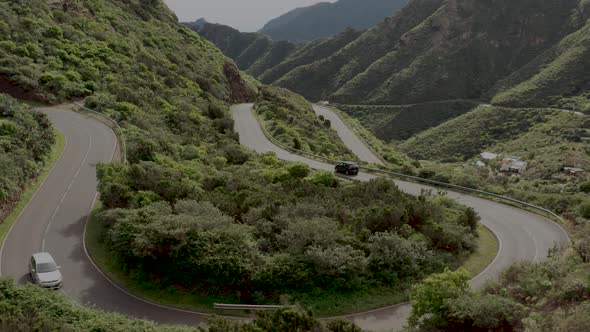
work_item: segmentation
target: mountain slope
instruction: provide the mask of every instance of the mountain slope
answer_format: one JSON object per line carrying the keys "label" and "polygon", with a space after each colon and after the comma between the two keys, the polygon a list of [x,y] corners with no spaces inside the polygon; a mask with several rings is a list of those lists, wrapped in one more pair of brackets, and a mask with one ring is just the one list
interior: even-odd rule
{"label": "mountain slope", "polygon": [[259,32],[268,35],[274,40],[286,40],[298,42],[314,40],[319,38],[331,36],[343,31],[347,28],[360,29],[370,28],[388,16],[392,15],[406,4],[408,0],[340,0],[334,3],[323,2],[312,6],[295,9],[267,23]]}
{"label": "mountain slope", "polygon": [[443,0],[413,0],[393,18],[388,18],[373,29],[369,30],[347,45],[324,58],[318,58],[312,63],[295,68],[287,74],[274,82],[276,85],[296,91],[313,100],[326,99],[335,91],[361,73],[369,66],[392,50],[399,39],[404,34],[430,16],[441,4]]}
{"label": "mountain slope", "polygon": [[[494,96],[493,102],[500,105],[521,107],[525,105],[534,106],[543,106],[552,105],[581,112],[590,113],[590,60],[590,22],[587,22],[581,29],[569,35],[556,45],[542,54],[529,64],[498,83],[489,94]],[[582,2],[586,5],[581,7],[582,19],[590,13],[590,2]]]}
{"label": "mountain slope", "polygon": [[[292,89],[312,99],[327,98],[341,103],[404,104],[436,100],[468,98],[479,98],[499,80],[519,69],[567,35],[575,31],[579,22],[573,22],[571,13],[577,11],[578,0],[557,1],[553,0],[535,1],[498,1],[494,2],[455,0],[445,1],[415,0],[394,17],[387,20],[329,58],[296,69],[276,82],[280,86]],[[306,82],[305,87],[299,82]]]}
{"label": "mountain slope", "polygon": [[331,38],[325,38],[301,44],[297,44],[285,41],[273,41],[268,37],[259,33],[244,33],[225,25],[197,21],[184,24],[217,46],[227,56],[235,60],[239,68],[258,78],[262,83],[271,83],[297,67],[311,63],[320,58],[326,57],[343,47],[358,37],[362,32],[351,29],[347,29]]}

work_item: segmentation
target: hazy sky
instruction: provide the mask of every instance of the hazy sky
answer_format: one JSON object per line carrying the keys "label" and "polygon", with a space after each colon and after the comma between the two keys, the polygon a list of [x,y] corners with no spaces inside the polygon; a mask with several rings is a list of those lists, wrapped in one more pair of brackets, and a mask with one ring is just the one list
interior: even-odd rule
{"label": "hazy sky", "polygon": [[[209,22],[226,24],[243,31],[257,31],[268,21],[295,8],[315,4],[323,0],[165,0],[169,7],[175,11],[181,22],[193,21],[204,16]],[[334,2],[334,0],[324,0],[322,1]]]}

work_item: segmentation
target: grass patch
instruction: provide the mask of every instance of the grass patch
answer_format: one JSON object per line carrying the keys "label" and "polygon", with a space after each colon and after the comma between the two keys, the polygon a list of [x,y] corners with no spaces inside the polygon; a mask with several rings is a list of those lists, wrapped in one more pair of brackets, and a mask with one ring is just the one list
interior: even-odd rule
{"label": "grass patch", "polygon": [[53,167],[60,157],[65,148],[65,136],[58,130],[54,128],[55,138],[55,143],[45,165],[36,180],[35,180],[22,192],[20,200],[11,213],[0,225],[0,243],[2,243],[7,234],[22,212],[28,205],[32,198],[51,171]]}
{"label": "grass patch", "polygon": [[478,228],[479,237],[478,242],[478,250],[466,260],[462,267],[464,268],[472,274],[472,276],[476,276],[482,272],[493,261],[497,254],[499,247],[497,239],[490,229],[480,224]]}
{"label": "grass patch", "polygon": [[394,288],[381,286],[349,293],[335,293],[323,292],[316,294],[309,294],[301,298],[297,303],[301,304],[304,308],[311,311],[315,316],[324,317],[357,313],[370,310],[382,308],[389,305],[394,305],[408,301],[410,288],[409,286],[404,290],[400,287]]}

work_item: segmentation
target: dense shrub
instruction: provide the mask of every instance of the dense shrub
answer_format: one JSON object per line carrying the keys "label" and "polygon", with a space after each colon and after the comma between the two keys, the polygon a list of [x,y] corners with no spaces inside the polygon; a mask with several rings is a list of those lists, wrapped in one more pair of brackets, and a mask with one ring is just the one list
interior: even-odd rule
{"label": "dense shrub", "polygon": [[0,93],[0,223],[10,211],[11,204],[17,200],[21,192],[28,183],[38,175],[50,153],[55,140],[53,129],[48,119],[44,114],[28,110],[14,99]]}
{"label": "dense shrub", "polygon": [[[376,284],[387,286],[409,281],[441,268],[449,257],[458,257],[473,248],[474,237],[468,221],[475,218],[471,210],[461,207],[452,201],[425,195],[419,199],[403,194],[388,180],[377,180],[367,183],[345,184],[338,181],[332,173],[316,173],[310,176],[308,167],[300,164],[285,164],[267,155],[252,158],[245,167],[240,165],[213,170],[226,180],[212,187],[207,176],[195,182],[180,171],[150,162],[142,162],[128,166],[114,165],[99,165],[99,190],[104,193],[106,207],[124,209],[103,211],[97,218],[109,229],[104,235],[107,244],[127,270],[142,270],[155,284],[180,286],[188,290],[205,290],[210,294],[230,296],[237,293],[242,301],[277,302],[282,294],[292,295],[321,290],[353,291]],[[446,245],[440,234],[449,234],[447,230],[453,230],[453,236],[462,238],[461,245]],[[261,172],[271,176],[258,176]]]}
{"label": "dense shrub", "polygon": [[33,285],[17,286],[12,280],[0,279],[0,328],[4,331],[62,331],[81,332],[92,331],[143,332],[222,332],[231,331],[240,332],[259,331],[263,332],[286,331],[348,332],[360,332],[361,330],[352,323],[340,320],[336,320],[326,324],[319,322],[308,313],[291,307],[271,312],[259,312],[257,317],[250,322],[223,319],[214,317],[208,320],[207,326],[188,327],[160,325],[150,322],[131,318],[121,315],[74,305],[70,301],[63,293],[49,292]]}

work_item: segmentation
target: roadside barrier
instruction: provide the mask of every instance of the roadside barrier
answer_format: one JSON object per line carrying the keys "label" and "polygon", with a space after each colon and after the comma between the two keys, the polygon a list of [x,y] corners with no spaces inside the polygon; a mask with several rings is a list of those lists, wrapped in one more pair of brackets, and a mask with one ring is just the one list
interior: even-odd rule
{"label": "roadside barrier", "polygon": [[127,164],[127,150],[125,137],[122,129],[116,121],[109,117],[101,113],[86,107],[78,102],[72,103],[79,108],[78,112],[87,112],[94,116],[98,116],[100,120],[111,128],[119,138],[120,145],[120,150],[122,157],[123,163]]}

